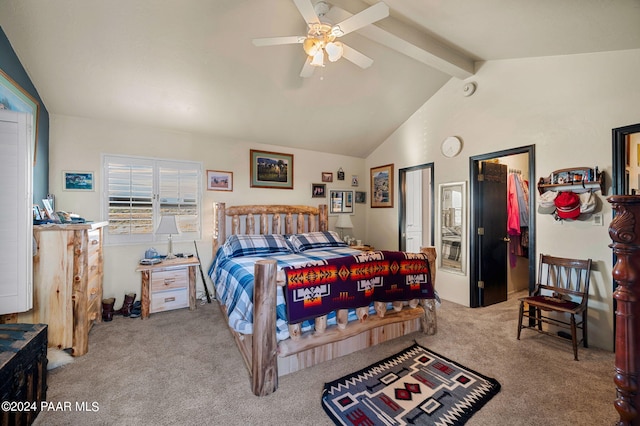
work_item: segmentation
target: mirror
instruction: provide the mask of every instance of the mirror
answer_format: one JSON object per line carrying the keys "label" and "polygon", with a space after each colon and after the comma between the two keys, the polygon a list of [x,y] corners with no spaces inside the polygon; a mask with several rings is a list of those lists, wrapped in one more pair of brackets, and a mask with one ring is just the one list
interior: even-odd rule
{"label": "mirror", "polygon": [[466,182],[453,182],[455,183],[440,184],[439,188],[440,210],[440,222],[439,226],[440,234],[441,253],[439,257],[441,269],[448,270],[456,273],[465,274],[465,261],[464,256],[466,248],[465,216],[466,208]]}
{"label": "mirror", "polygon": [[640,191],[640,124],[635,124],[618,128],[614,128],[612,132],[613,152],[612,184],[613,194],[620,195],[625,195],[638,194]]}
{"label": "mirror", "polygon": [[329,213],[353,213],[354,209],[353,205],[354,199],[354,190],[330,190],[330,198]]}

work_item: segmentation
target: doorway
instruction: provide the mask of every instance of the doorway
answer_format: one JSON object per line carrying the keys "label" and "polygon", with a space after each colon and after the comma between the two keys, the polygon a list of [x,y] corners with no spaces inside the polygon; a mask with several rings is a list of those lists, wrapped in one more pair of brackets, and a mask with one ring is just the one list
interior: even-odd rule
{"label": "doorway", "polygon": [[410,252],[419,252],[421,247],[434,245],[434,204],[433,163],[426,164],[400,169],[399,174],[400,203],[399,208],[399,250]]}
{"label": "doorway", "polygon": [[[532,145],[470,157],[470,250],[469,268],[470,272],[470,307],[485,306],[507,300],[508,294],[527,289],[531,293],[535,282],[536,249],[535,232],[535,147]],[[525,233],[509,235],[507,231],[507,183],[510,178],[516,183],[519,176],[529,189],[527,220]],[[485,166],[490,175],[485,175]],[[495,208],[497,204],[505,207]]]}

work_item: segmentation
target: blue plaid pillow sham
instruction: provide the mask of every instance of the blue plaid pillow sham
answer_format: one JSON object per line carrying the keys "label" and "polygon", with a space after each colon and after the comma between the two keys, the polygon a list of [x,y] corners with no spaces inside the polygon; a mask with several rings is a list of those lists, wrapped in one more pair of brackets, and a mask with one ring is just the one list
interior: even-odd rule
{"label": "blue plaid pillow sham", "polygon": [[319,232],[314,232],[290,235],[289,240],[294,251],[297,252],[301,252],[312,249],[332,247],[344,247],[348,246],[345,242],[341,240],[337,233],[333,231],[323,231]]}
{"label": "blue plaid pillow sham", "polygon": [[223,247],[223,251],[227,258],[231,258],[243,256],[259,255],[263,255],[275,253],[292,253],[293,251],[289,241],[283,235],[273,234],[267,235],[233,235],[228,238]]}

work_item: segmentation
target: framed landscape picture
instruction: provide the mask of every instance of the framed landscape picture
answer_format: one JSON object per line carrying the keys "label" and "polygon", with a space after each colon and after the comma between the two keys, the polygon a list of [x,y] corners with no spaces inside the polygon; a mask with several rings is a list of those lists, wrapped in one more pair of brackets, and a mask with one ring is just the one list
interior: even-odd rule
{"label": "framed landscape picture", "polygon": [[33,164],[36,165],[36,158],[38,127],[39,102],[12,79],[5,72],[0,69],[0,109],[10,110],[11,111],[28,113],[32,115],[33,129],[31,137],[31,143],[33,159]]}
{"label": "framed landscape picture", "polygon": [[218,191],[233,191],[233,172],[225,171],[207,170],[207,190]]}
{"label": "framed landscape picture", "polygon": [[63,190],[68,191],[94,191],[94,176],[93,172],[73,171],[63,171]]}
{"label": "framed landscape picture", "polygon": [[266,188],[293,189],[293,172],[294,174],[293,154],[289,154],[265,151],[250,150],[250,187]]}
{"label": "framed landscape picture", "polygon": [[394,197],[393,188],[393,180],[394,168],[393,164],[370,168],[371,174],[370,178],[371,184],[371,208],[389,208],[393,207],[393,201]]}

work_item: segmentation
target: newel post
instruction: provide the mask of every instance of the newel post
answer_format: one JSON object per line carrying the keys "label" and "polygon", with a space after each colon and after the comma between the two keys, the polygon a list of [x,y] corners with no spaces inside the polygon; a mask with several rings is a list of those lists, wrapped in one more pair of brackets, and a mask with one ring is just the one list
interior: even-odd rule
{"label": "newel post", "polygon": [[613,296],[616,302],[615,322],[616,327],[615,346],[615,372],[614,381],[617,390],[614,405],[620,416],[619,425],[640,425],[638,410],[640,406],[640,396],[638,383],[640,362],[640,336],[638,332],[640,328],[640,315],[638,303],[640,293],[637,268],[640,263],[640,196],[627,196],[622,195],[607,197],[616,213],[609,227],[609,233],[613,242],[610,246],[616,257],[616,263],[613,268],[612,275],[616,286]]}

